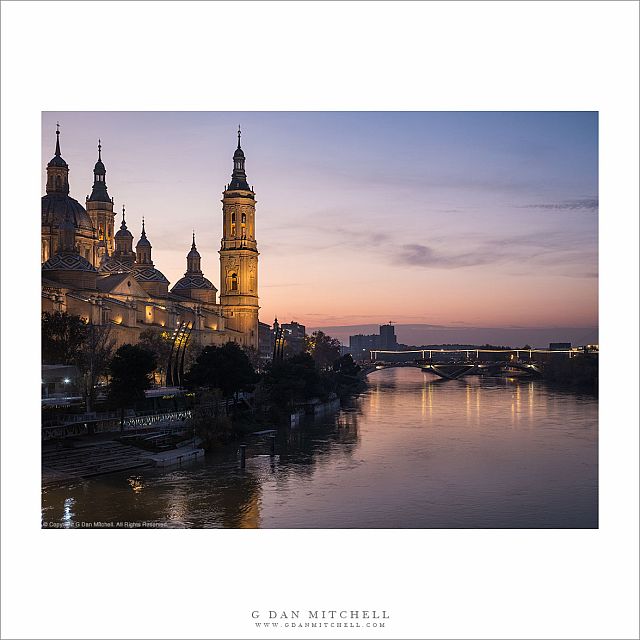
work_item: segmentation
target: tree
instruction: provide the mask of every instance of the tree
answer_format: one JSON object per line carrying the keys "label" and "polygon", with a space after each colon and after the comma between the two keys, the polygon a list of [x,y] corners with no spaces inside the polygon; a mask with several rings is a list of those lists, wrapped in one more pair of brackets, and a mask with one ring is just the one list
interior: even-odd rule
{"label": "tree", "polygon": [[86,411],[91,412],[95,399],[95,387],[97,380],[107,372],[112,355],[115,341],[111,336],[112,325],[96,325],[90,323],[86,326],[85,337],[78,355],[78,366],[83,375]]}
{"label": "tree", "polygon": [[351,377],[357,377],[362,368],[355,363],[351,354],[345,354],[336,360],[333,365],[333,371],[342,376]]}
{"label": "tree", "polygon": [[306,338],[306,351],[311,354],[316,365],[321,370],[329,369],[340,356],[341,343],[337,340],[327,335],[323,332],[318,330]]}
{"label": "tree", "polygon": [[160,330],[153,328],[148,328],[141,332],[139,336],[138,345],[147,350],[153,354],[157,364],[156,369],[161,379],[165,375],[167,365],[172,349],[172,336],[167,330]]}
{"label": "tree", "polygon": [[226,399],[236,393],[247,388],[256,381],[256,375],[247,355],[236,342],[228,342],[222,346],[206,346],[197,358],[187,374],[187,386],[192,388],[203,387],[210,389],[220,389]]}
{"label": "tree", "polygon": [[296,403],[303,402],[312,398],[324,395],[326,390],[323,385],[323,381],[313,359],[309,353],[302,353],[281,361],[272,361],[266,365],[262,383],[262,389],[271,402],[278,408],[292,408]]}
{"label": "tree", "polygon": [[109,399],[113,406],[121,409],[121,426],[124,415],[124,409],[132,407],[135,403],[144,400],[145,396],[144,391],[151,386],[151,373],[156,369],[156,362],[153,353],[137,345],[125,344],[118,349],[111,360],[109,368],[111,375],[109,391]]}
{"label": "tree", "polygon": [[83,378],[84,395],[87,411],[90,412],[95,398],[95,383],[105,372],[113,351],[114,341],[111,337],[111,325],[96,325],[87,322],[79,316],[60,312],[49,313],[45,312],[42,316],[42,358],[44,363],[73,365],[77,366]]}
{"label": "tree", "polygon": [[54,364],[77,365],[80,351],[86,335],[87,324],[80,316],[68,314],[64,312],[43,312],[41,324],[42,340],[42,359],[44,364]]}

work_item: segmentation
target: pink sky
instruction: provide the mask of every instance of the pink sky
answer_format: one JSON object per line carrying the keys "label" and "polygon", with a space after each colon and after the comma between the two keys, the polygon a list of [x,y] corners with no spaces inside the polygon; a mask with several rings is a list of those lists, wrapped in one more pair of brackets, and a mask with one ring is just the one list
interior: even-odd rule
{"label": "pink sky", "polygon": [[60,120],[62,155],[70,167],[71,195],[82,203],[90,191],[98,137],[102,139],[108,189],[118,210],[126,203],[128,227],[137,239],[143,214],[155,264],[173,284],[185,271],[185,257],[195,228],[206,276],[219,286],[218,253],[221,231],[221,193],[230,176],[238,122],[242,122],[248,179],[256,191],[261,320],[296,320],[309,326],[394,323],[497,327],[597,327],[597,226],[598,220],[597,113],[428,113],[350,113],[48,112],[43,114],[43,194],[46,163],[54,153],[56,120]]}

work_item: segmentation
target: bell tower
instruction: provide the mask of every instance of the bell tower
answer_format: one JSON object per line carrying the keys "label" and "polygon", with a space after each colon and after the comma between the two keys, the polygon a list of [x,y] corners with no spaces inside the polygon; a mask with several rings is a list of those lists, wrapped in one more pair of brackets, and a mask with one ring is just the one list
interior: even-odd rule
{"label": "bell tower", "polygon": [[94,167],[94,181],[91,195],[86,197],[86,209],[91,219],[98,238],[96,261],[96,268],[115,251],[113,199],[108,195],[106,181],[106,169],[101,157],[101,143],[98,139],[98,159]]}
{"label": "bell tower", "polygon": [[220,252],[220,302],[223,308],[226,327],[244,334],[243,345],[258,348],[258,253],[255,235],[255,193],[247,182],[245,170],[245,156],[240,144],[241,132],[239,127],[238,132],[238,145],[233,157],[234,166],[231,181],[223,193],[223,232]]}

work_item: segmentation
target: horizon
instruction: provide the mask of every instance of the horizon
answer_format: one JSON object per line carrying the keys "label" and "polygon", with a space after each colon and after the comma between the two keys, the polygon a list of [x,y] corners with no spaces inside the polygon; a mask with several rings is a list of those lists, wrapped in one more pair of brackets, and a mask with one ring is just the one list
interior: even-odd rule
{"label": "horizon", "polygon": [[[539,348],[546,348],[552,342],[569,342],[574,346],[598,343],[598,327],[547,327],[543,328],[529,327],[459,327],[393,323],[398,343],[410,346],[456,344],[471,344],[480,346],[487,344],[515,347],[527,344]],[[324,326],[307,327],[307,334],[319,329],[332,337],[339,339],[341,343],[348,346],[350,335],[365,334],[377,334],[380,324],[361,324],[359,325]]]}
{"label": "horizon", "polygon": [[508,330],[515,325],[544,331],[556,327],[598,327],[597,235],[598,231],[598,183],[597,112],[42,112],[42,172],[53,153],[56,121],[60,120],[62,155],[70,166],[70,195],[82,203],[90,190],[99,137],[102,141],[102,157],[107,169],[107,187],[118,211],[127,204],[127,225],[137,240],[143,215],[156,266],[174,284],[182,275],[194,228],[206,275],[219,288],[218,252],[221,233],[221,193],[230,176],[238,122],[242,124],[248,179],[257,194],[256,232],[260,257],[259,288],[262,322],[294,320],[311,327],[377,325],[389,322]]}

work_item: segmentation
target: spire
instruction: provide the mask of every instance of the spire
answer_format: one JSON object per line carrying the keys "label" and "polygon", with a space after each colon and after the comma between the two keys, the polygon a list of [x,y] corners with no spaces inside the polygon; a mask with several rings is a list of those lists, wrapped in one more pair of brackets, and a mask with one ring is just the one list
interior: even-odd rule
{"label": "spire", "polygon": [[238,146],[234,153],[233,158],[234,165],[231,182],[228,186],[228,190],[240,189],[243,190],[251,190],[246,180],[245,165],[245,156],[241,146],[241,129],[239,124],[238,131]]}
{"label": "spire", "polygon": [[122,211],[122,221],[120,229],[114,236],[115,242],[115,254],[124,255],[129,255],[133,253],[132,246],[133,237],[126,224],[125,215],[125,207],[123,204]]}
{"label": "spire", "polygon": [[144,216],[142,219],[142,227],[141,236],[136,246],[136,263],[140,265],[148,265],[153,266],[151,255],[151,250],[152,246],[146,236]]}
{"label": "spire", "polygon": [[187,256],[187,270],[185,275],[202,275],[201,266],[201,257],[196,247],[195,236],[195,231],[193,231],[192,236],[192,244],[191,249]]}
{"label": "spire", "polygon": [[87,200],[91,202],[98,202],[111,203],[111,199],[107,192],[106,177],[106,169],[101,159],[101,141],[99,138],[98,143],[98,159],[94,167],[94,181],[91,194]]}
{"label": "spire", "polygon": [[59,126],[60,126],[58,121],[56,124],[56,141],[55,156],[60,157],[61,157],[60,145],[59,138],[60,133]]}
{"label": "spire", "polygon": [[46,190],[47,194],[59,196],[69,194],[68,173],[69,169],[67,164],[61,156],[60,145],[60,135],[59,122],[56,125],[56,143],[54,156],[47,165],[47,181]]}

